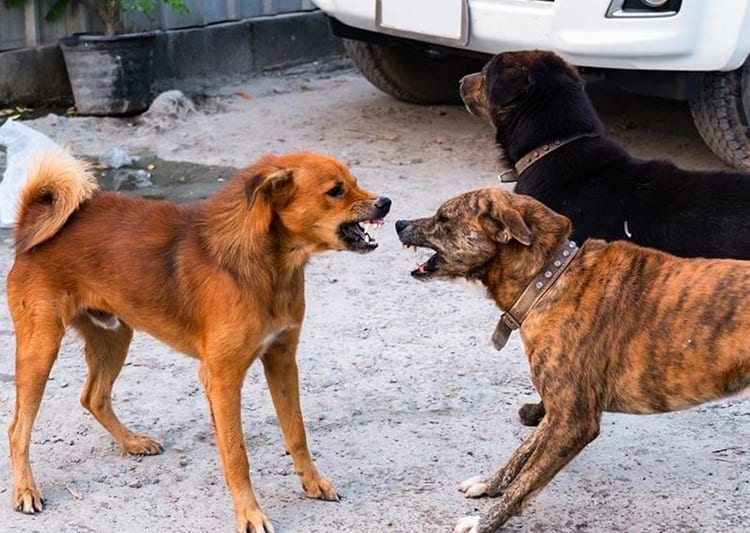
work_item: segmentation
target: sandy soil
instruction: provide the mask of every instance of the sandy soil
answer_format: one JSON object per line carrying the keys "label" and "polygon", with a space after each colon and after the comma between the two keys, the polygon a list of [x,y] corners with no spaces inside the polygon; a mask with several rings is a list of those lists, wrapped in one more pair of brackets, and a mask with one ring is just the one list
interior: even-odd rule
{"label": "sandy soil", "polygon": [[[299,353],[303,405],[311,447],[321,470],[334,482],[343,500],[339,504],[305,500],[283,445],[259,364],[251,369],[246,383],[243,419],[257,495],[279,532],[447,532],[461,516],[487,510],[491,500],[465,500],[456,488],[461,479],[496,470],[529,432],[516,421],[517,407],[535,397],[517,336],[498,354],[488,341],[500,312],[479,294],[449,283],[419,284],[407,275],[417,258],[401,248],[390,224],[377,235],[382,246],[369,256],[335,253],[314,258],[307,273],[308,310]],[[472,188],[496,185],[491,130],[459,107],[419,107],[396,102],[371,87],[353,71],[318,65],[208,89],[198,102],[198,112],[187,119],[140,125],[134,120],[46,117],[30,123],[79,153],[94,156],[113,146],[167,160],[232,167],[243,166],[264,153],[304,148],[333,153],[351,165],[362,184],[395,200],[390,220],[428,214],[450,195]],[[232,531],[235,518],[221,472],[195,362],[144,336],[136,336],[128,363],[115,387],[115,408],[124,422],[163,441],[164,455],[144,458],[124,456],[109,436],[77,402],[86,371],[79,340],[68,336],[49,382],[33,436],[31,453],[35,476],[49,503],[41,515],[30,517],[11,511],[7,439],[0,439],[0,531],[102,532],[107,531]],[[652,416],[604,415],[601,436],[564,470],[506,530],[530,532],[737,532],[750,530],[750,402],[732,398],[682,413]],[[670,156],[688,167],[721,167],[700,141],[684,104],[600,92],[595,98],[611,133],[642,156]],[[0,303],[0,427],[7,428],[13,405],[13,331],[4,301]],[[205,196],[222,184],[214,173],[195,167],[190,179],[159,182],[151,193],[182,199]],[[0,271],[4,278],[12,260],[10,233],[1,231]]]}

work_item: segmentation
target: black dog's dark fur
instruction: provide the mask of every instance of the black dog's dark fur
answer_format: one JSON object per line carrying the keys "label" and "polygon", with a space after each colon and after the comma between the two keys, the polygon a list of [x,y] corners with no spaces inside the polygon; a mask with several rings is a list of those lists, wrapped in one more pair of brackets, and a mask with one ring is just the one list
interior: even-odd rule
{"label": "black dog's dark fur", "polygon": [[[537,162],[519,177],[515,192],[532,196],[573,221],[573,240],[582,243],[585,239],[626,240],[684,257],[750,259],[750,173],[683,170],[667,160],[642,160],[631,157],[622,146],[604,135],[602,125],[584,89],[583,82],[575,69],[550,51],[504,52],[494,57],[483,69],[483,94],[474,101],[462,85],[462,95],[470,111],[489,118],[496,130],[496,141],[508,162],[514,164],[527,153],[547,143],[585,133],[598,133],[599,137],[585,137],[563,146]],[[544,405],[525,404],[518,414],[525,425],[537,425],[545,415]]]}
{"label": "black dog's dark fur", "polygon": [[600,137],[579,139],[559,149],[529,168],[519,179],[515,192],[532,196],[571,219],[574,227],[573,238],[579,243],[591,236],[608,240],[628,239],[624,230],[626,221],[633,242],[684,257],[700,257],[750,259],[750,175],[737,172],[686,171],[665,160],[640,160],[630,156],[622,146],[604,135],[602,125],[574,68],[553,53],[534,51],[499,54],[488,63],[484,72],[489,114],[496,129],[496,141],[505,151],[511,163],[547,142],[589,132],[600,133]]}

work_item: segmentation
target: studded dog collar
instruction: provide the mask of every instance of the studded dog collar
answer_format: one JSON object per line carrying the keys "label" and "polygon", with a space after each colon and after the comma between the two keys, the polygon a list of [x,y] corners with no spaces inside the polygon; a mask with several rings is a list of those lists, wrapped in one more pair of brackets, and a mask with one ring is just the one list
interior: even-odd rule
{"label": "studded dog collar", "polygon": [[599,137],[599,133],[586,133],[577,135],[561,140],[557,139],[539,146],[522,157],[515,163],[514,168],[503,171],[498,176],[502,183],[516,182],[521,175],[530,167],[547,155],[564,146],[570,143],[583,138],[594,138]]}
{"label": "studded dog collar", "polygon": [[524,319],[528,313],[549,289],[566,269],[579,250],[575,242],[566,240],[553,259],[528,285],[509,311],[502,314],[492,336],[493,345],[497,350],[501,350],[507,342],[512,330],[519,329]]}

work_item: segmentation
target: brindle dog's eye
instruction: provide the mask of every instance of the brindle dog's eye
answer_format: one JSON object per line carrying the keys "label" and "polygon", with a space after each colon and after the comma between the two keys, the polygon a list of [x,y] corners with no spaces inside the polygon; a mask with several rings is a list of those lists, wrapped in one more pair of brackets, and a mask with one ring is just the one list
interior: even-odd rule
{"label": "brindle dog's eye", "polygon": [[447,223],[449,221],[448,217],[443,214],[438,214],[437,218],[437,222],[443,224],[443,223]]}
{"label": "brindle dog's eye", "polygon": [[337,184],[326,193],[328,195],[335,198],[340,197],[344,194],[344,189],[342,185],[341,184]]}

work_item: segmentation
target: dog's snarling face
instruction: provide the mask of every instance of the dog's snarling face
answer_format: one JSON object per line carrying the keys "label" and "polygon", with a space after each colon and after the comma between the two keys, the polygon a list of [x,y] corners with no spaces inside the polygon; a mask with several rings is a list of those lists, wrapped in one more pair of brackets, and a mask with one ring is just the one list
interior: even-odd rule
{"label": "dog's snarling face", "polygon": [[509,194],[499,189],[484,189],[465,193],[444,203],[432,217],[410,220],[400,220],[395,224],[399,238],[404,245],[431,249],[435,253],[411,273],[414,278],[421,280],[465,278],[477,280],[485,266],[500,252],[500,247],[514,241],[528,247],[532,240],[532,233]]}
{"label": "dog's snarling face", "polygon": [[460,82],[460,95],[467,109],[471,114],[492,122],[495,127],[499,127],[505,111],[531,95],[533,90],[548,87],[553,90],[569,87],[577,91],[584,85],[576,69],[552,52],[533,50],[529,51],[501,53],[493,57],[480,72],[465,76]]}
{"label": "dog's snarling face", "polygon": [[385,197],[378,197],[358,186],[357,181],[345,165],[333,158],[315,153],[301,152],[278,157],[269,156],[260,161],[245,183],[245,192],[252,209],[266,212],[272,223],[277,222],[277,229],[281,231],[289,244],[315,252],[327,250],[349,250],[365,254],[377,248],[377,243],[366,231],[362,224],[382,225],[391,205],[391,200]]}

